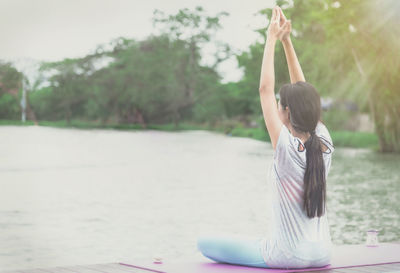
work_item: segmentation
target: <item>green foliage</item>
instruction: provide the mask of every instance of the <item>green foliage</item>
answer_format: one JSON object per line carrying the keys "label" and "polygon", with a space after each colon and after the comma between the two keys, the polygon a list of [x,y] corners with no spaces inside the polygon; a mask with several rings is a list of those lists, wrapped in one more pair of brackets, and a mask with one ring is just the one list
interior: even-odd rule
{"label": "green foliage", "polygon": [[21,113],[20,111],[20,107],[16,98],[9,94],[5,93],[5,94],[0,95],[0,118],[3,119],[16,119],[20,118]]}
{"label": "green foliage", "polygon": [[236,127],[231,131],[231,135],[233,136],[244,137],[248,137],[256,139],[261,141],[265,141],[270,142],[270,138],[268,132],[263,128],[244,128]]}
{"label": "green foliage", "polygon": [[[100,45],[93,54],[80,58],[42,64],[41,72],[52,73],[49,87],[39,89],[36,82],[28,98],[39,120],[55,121],[64,120],[68,124],[83,122],[93,122],[101,126],[111,124],[125,128],[147,127],[165,124],[167,129],[170,123],[177,129],[182,122],[208,123],[217,130],[219,125],[224,132],[266,140],[268,136],[262,114],[258,89],[267,26],[256,30],[263,42],[256,41],[246,50],[236,56],[240,67],[245,73],[240,82],[223,84],[217,70],[218,65],[233,54],[229,45],[215,39],[215,34],[221,27],[220,20],[228,15],[225,11],[209,17],[201,6],[193,10],[181,9],[175,14],[167,15],[157,9],[154,13],[153,24],[160,33],[139,41],[120,37],[105,45]],[[363,112],[370,112],[373,117],[381,151],[400,151],[400,95],[399,80],[400,56],[396,51],[400,46],[398,20],[399,1],[392,0],[383,1],[378,6],[375,1],[349,0],[344,1],[328,0],[291,1],[276,0],[292,23],[292,40],[307,81],[313,84],[323,97],[354,101]],[[17,117],[19,94],[23,75],[7,63],[0,63],[0,118]],[[278,42],[275,53],[275,91],[290,80],[283,46]],[[343,111],[331,110],[324,113],[323,118],[329,129],[341,132],[343,124],[352,114]],[[214,54],[215,62],[208,66],[201,65],[202,57],[201,49],[208,43],[214,43],[218,48]],[[343,133],[334,137],[346,145],[358,145]],[[362,145],[371,145],[377,140],[362,134]],[[263,9],[257,14],[267,19],[271,17],[272,9]],[[15,97],[13,101],[10,96],[4,96],[5,92]],[[250,122],[254,128],[246,128]]]}
{"label": "green foliage", "polygon": [[400,68],[400,57],[396,50],[400,47],[400,30],[398,26],[399,16],[395,11],[400,9],[400,2],[390,0],[381,2],[356,0],[340,1],[340,7],[334,8],[334,1],[326,1],[328,8],[315,12],[309,15],[316,14],[318,21],[323,27],[326,38],[322,52],[326,58],[325,62],[330,64],[331,68],[329,73],[336,76],[331,80],[337,84],[330,84],[331,93],[341,97],[350,98],[358,102],[362,109],[368,105],[374,118],[376,131],[378,135],[381,151],[395,151],[400,152],[400,126],[398,122],[400,115],[400,90],[398,86],[400,76],[397,72]]}
{"label": "green foliage", "polygon": [[20,97],[20,89],[22,81],[23,74],[18,71],[13,67],[11,63],[3,62],[0,61],[0,119],[19,119],[21,113],[19,101]]}
{"label": "green foliage", "polygon": [[15,69],[12,65],[11,63],[5,62],[0,61],[0,94],[13,92],[16,96],[18,94],[18,90],[20,87],[22,82],[23,74]]}
{"label": "green foliage", "polygon": [[[370,110],[373,115],[381,151],[400,151],[400,89],[398,83],[400,79],[400,55],[396,51],[400,46],[400,30],[398,26],[399,17],[397,12],[400,7],[400,2],[392,0],[379,2],[375,1],[351,0],[342,1],[330,0],[321,1],[317,0],[304,1],[296,0],[291,3],[283,0],[276,3],[282,6],[287,18],[291,19],[293,32],[292,39],[307,82],[311,82],[322,95],[340,99],[354,100],[362,111]],[[245,92],[249,95],[255,90],[259,81],[259,72],[262,56],[263,45],[257,42],[250,46],[249,50],[238,57],[239,65],[244,68],[245,78],[239,83],[248,88]],[[288,81],[282,49],[279,45],[276,52],[275,67],[276,89]],[[339,129],[341,121],[345,119],[348,114],[331,112],[326,114],[328,128],[334,128]],[[264,9],[258,13],[263,16],[270,18],[272,9]],[[266,28],[255,30],[265,39]],[[259,108],[259,103],[255,103],[254,114]]]}
{"label": "green foliage", "polygon": [[338,131],[331,130],[330,132],[334,145],[338,147],[345,147],[366,148],[370,148],[376,150],[379,148],[377,135],[372,133],[360,132]]}
{"label": "green foliage", "polygon": [[342,110],[344,109],[332,109],[328,111],[324,111],[322,114],[322,119],[324,123],[328,125],[329,130],[343,130],[344,126],[343,126],[354,114],[354,113],[347,111]]}
{"label": "green foliage", "polygon": [[[166,131],[195,130],[209,130],[237,137],[247,137],[262,141],[271,142],[268,133],[265,128],[246,128],[236,122],[231,121],[216,126],[206,123],[181,122],[177,127],[174,123],[156,124],[148,124],[147,129],[161,130]],[[358,132],[340,131],[330,130],[331,136],[335,147],[344,147],[367,148],[378,150],[378,138],[376,134],[370,133]],[[57,121],[48,121],[42,120],[37,123],[41,126],[47,126],[65,128],[96,129],[96,128],[103,129],[130,130],[139,130],[143,128],[138,124],[101,124],[100,122],[92,121],[86,121],[81,119],[77,120],[73,119],[68,124],[65,120]],[[0,120],[0,125],[21,125],[30,126],[35,124],[31,121],[27,121],[24,123],[14,120]]]}
{"label": "green foliage", "polygon": [[24,122],[20,121],[22,120],[18,120],[12,119],[14,120],[4,119],[0,119],[0,125],[11,126],[9,125],[16,126],[21,126],[34,125],[34,122],[29,120],[27,120]]}
{"label": "green foliage", "polygon": [[52,110],[54,110],[52,104],[52,99],[54,94],[52,90],[52,88],[48,87],[30,92],[29,97],[30,103],[31,105],[35,110],[36,117],[40,120],[47,119],[55,116]]}
{"label": "green foliage", "polygon": [[[155,11],[154,24],[165,31],[159,35],[153,35],[142,41],[119,38],[111,42],[112,50],[106,51],[104,46],[99,46],[95,53],[80,59],[66,59],[60,62],[46,63],[41,66],[42,71],[57,71],[51,78],[51,84],[50,89],[42,90],[33,99],[36,110],[40,113],[40,118],[49,120],[66,119],[68,123],[77,118],[99,120],[104,124],[108,122],[113,122],[122,124],[139,123],[144,126],[149,123],[179,122],[184,119],[203,120],[215,119],[224,114],[223,89],[219,83],[220,77],[216,71],[216,66],[231,53],[228,45],[224,45],[225,56],[220,56],[221,50],[217,52],[215,64],[210,67],[205,67],[200,65],[201,58],[200,49],[203,44],[212,40],[213,33],[220,28],[219,18],[228,14],[220,13],[213,17],[206,16],[202,8],[198,7],[193,11],[184,8],[175,15],[166,16],[161,12]],[[95,63],[106,59],[111,59],[109,64],[97,70]],[[195,27],[197,31],[188,31]]]}

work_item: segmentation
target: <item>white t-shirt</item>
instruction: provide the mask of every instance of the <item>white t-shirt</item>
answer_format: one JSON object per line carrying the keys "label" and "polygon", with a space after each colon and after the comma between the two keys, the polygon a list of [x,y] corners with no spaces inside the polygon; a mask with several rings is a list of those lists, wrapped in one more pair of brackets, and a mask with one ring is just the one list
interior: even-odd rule
{"label": "white t-shirt", "polygon": [[[260,241],[260,246],[264,260],[269,267],[286,268],[293,268],[316,267],[323,266],[329,264],[331,248],[331,240],[327,215],[327,208],[324,215],[320,217],[309,218],[303,208],[303,182],[306,165],[306,150],[304,144],[299,138],[292,136],[287,127],[283,125],[276,145],[276,149],[274,155],[274,160],[269,173],[269,196],[271,213],[270,232],[269,236]],[[327,179],[331,164],[331,158],[334,148],[330,135],[325,125],[320,121],[316,128],[316,134],[328,148],[323,154],[325,166],[325,174]]]}

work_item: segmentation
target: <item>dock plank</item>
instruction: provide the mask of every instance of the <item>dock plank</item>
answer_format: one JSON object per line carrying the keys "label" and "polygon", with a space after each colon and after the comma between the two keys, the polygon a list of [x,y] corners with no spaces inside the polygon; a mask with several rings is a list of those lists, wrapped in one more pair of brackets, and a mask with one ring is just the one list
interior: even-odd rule
{"label": "dock plank", "polygon": [[127,273],[144,272],[151,272],[153,271],[142,270],[140,271],[139,272],[137,268],[127,267],[123,266],[119,264],[108,264],[107,267],[115,270],[121,270],[117,272],[122,272]]}
{"label": "dock plank", "polygon": [[67,273],[76,272],[74,271],[70,268],[66,267],[56,267],[51,269],[55,270],[55,272],[60,273]]}
{"label": "dock plank", "polygon": [[[139,271],[135,269],[133,271],[131,268],[127,268],[122,266],[119,264],[114,263],[112,264],[101,264],[90,266],[90,268],[99,270],[98,272],[117,273],[126,273],[130,272],[133,273],[138,272],[142,272],[144,271]],[[145,270],[144,272],[150,272],[146,270]]]}
{"label": "dock plank", "polygon": [[[149,270],[137,268],[135,267],[125,266],[118,263],[109,263],[105,264],[79,265],[63,267],[43,268],[37,268],[29,270],[0,271],[0,273],[49,273],[47,272],[56,273],[72,273],[70,272],[79,273],[145,273],[156,272],[153,270]],[[373,265],[344,268],[331,269],[312,271],[304,271],[301,273],[376,273],[395,272],[400,271],[400,263],[391,263],[389,264]],[[190,273],[190,269],[188,269],[188,273]]]}
{"label": "dock plank", "polygon": [[[355,267],[334,269],[334,272],[347,273],[358,273],[356,272],[363,273],[361,272],[370,273],[382,273],[387,272],[400,271],[400,263],[390,263],[392,264],[372,265]],[[302,272],[305,273],[309,273],[313,271],[308,271],[310,272]]]}
{"label": "dock plank", "polygon": [[128,272],[135,273],[147,273],[155,271],[148,270],[129,267],[124,266],[117,263],[108,263],[110,264],[105,264],[83,265],[79,265],[63,267],[42,268],[38,268],[27,270],[20,270],[4,271],[0,271],[0,273],[58,273],[72,273],[70,272],[79,273],[130,273]]}

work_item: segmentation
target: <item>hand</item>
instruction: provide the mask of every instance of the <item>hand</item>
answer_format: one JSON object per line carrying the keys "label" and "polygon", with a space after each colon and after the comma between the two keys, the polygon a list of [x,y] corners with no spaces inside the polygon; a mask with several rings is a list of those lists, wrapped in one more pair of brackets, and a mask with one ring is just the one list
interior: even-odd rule
{"label": "hand", "polygon": [[287,39],[288,38],[291,31],[291,24],[290,20],[286,20],[279,6],[275,6],[272,12],[272,16],[267,32],[267,36],[274,39],[278,39],[282,41],[283,39]]}
{"label": "hand", "polygon": [[291,30],[292,30],[291,25],[291,20],[287,20],[284,14],[283,13],[282,9],[278,6],[280,15],[280,26],[286,25],[285,24],[287,21],[286,27],[284,28],[282,36],[280,38],[281,41],[283,41],[287,40],[290,36]]}

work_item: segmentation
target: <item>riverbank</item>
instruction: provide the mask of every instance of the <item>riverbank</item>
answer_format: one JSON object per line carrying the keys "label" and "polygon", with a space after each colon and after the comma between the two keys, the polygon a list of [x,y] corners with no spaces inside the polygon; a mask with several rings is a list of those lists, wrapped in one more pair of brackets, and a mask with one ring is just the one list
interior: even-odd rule
{"label": "riverbank", "polygon": [[[138,124],[107,124],[103,125],[98,122],[94,122],[77,120],[71,120],[70,125],[65,121],[39,121],[38,126],[45,126],[63,128],[96,129],[134,130],[147,130],[145,129],[168,131],[197,130],[206,130],[221,133],[232,136],[247,137],[263,141],[271,141],[265,128],[252,128],[244,127],[240,125],[236,126],[228,125],[218,125],[214,126],[210,124],[197,124],[185,122],[180,123],[176,126],[173,124],[147,124],[147,127],[145,128]],[[331,131],[330,132],[334,145],[338,147],[369,148],[369,149],[378,150],[378,138],[376,134],[363,132],[339,131]],[[21,121],[7,120],[0,120],[0,125],[9,125],[30,126],[35,125],[33,121],[27,121],[23,124]]]}

